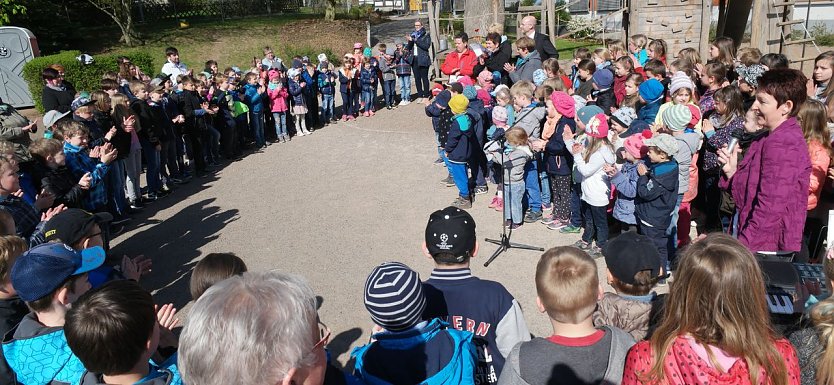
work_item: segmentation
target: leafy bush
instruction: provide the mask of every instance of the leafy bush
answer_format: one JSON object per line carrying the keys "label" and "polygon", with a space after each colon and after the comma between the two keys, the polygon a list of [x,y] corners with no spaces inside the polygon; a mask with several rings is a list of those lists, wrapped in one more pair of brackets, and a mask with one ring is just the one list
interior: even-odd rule
{"label": "leafy bush", "polygon": [[81,51],[63,51],[58,54],[38,57],[25,64],[23,71],[23,76],[28,85],[37,109],[43,114],[42,100],[41,96],[44,85],[41,75],[43,69],[54,64],[59,64],[65,67],[65,80],[73,84],[78,91],[85,90],[92,91],[98,89],[103,74],[108,71],[118,71],[116,60],[118,56],[126,56],[144,72],[152,76],[156,73],[156,68],[150,55],[140,52],[133,52],[122,54],[111,54],[94,56],[95,62],[89,65],[84,65],[76,59]]}
{"label": "leafy bush", "polygon": [[329,62],[335,65],[340,64],[342,56],[340,55],[335,55],[330,48],[324,48],[318,49],[307,46],[295,46],[287,45],[275,53],[285,61],[284,65],[288,67],[291,66],[293,57],[298,56],[302,57],[306,56],[310,59],[311,63],[317,64],[318,60],[317,58],[320,53],[324,53],[327,57]]}
{"label": "leafy bush", "polygon": [[834,35],[828,29],[825,24],[821,22],[818,22],[809,28],[809,32],[812,37],[815,38],[817,45],[822,46],[834,46]]}

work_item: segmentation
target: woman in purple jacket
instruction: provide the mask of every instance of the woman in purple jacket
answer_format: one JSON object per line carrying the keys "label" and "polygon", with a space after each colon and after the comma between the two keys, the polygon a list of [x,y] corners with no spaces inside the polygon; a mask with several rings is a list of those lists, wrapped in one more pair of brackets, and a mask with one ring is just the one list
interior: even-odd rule
{"label": "woman in purple jacket", "polygon": [[738,162],[739,146],[733,148],[731,157],[726,147],[720,151],[720,161],[724,164],[721,186],[730,192],[736,204],[738,239],[752,251],[800,251],[807,204],[806,196],[810,179],[811,163],[800,125],[795,116],[807,97],[805,87],[807,79],[800,71],[789,69],[775,69],[766,72],[760,79],[755,101],[751,109],[758,125],[769,133],[759,137],[751,143],[742,160]]}

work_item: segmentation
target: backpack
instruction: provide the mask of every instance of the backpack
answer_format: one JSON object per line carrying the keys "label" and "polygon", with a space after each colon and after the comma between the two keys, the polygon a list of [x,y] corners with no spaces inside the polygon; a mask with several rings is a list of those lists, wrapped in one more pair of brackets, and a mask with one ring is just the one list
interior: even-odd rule
{"label": "backpack", "polygon": [[233,110],[231,112],[233,117],[236,118],[249,112],[249,107],[244,102],[240,101],[235,101],[233,106]]}

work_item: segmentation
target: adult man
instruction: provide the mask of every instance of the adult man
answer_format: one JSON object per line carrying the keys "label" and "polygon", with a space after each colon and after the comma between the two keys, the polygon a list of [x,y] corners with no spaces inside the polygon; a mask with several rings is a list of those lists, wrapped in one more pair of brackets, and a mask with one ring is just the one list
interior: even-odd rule
{"label": "adult man", "polygon": [[465,76],[474,77],[474,66],[478,63],[478,59],[474,52],[468,48],[468,36],[464,31],[454,37],[455,51],[447,55],[441,67],[441,71],[446,75],[450,76],[449,83],[456,82],[458,77]]}
{"label": "adult man", "polygon": [[208,289],[194,305],[180,339],[179,352],[179,364],[184,383],[205,385],[248,384],[323,385],[327,360],[324,348],[330,333],[322,333],[318,326],[315,295],[305,280],[297,276],[270,271],[257,273],[249,273],[227,279]]}
{"label": "adult man", "polygon": [[520,31],[520,35],[526,36],[534,40],[535,44],[535,49],[539,54],[542,61],[546,60],[552,57],[558,59],[559,55],[551,41],[548,35],[537,33],[535,29],[537,23],[537,19],[531,15],[523,18],[519,27]]}
{"label": "adult man", "polygon": [[165,51],[167,60],[161,69],[161,73],[169,75],[170,79],[174,86],[176,86],[178,82],[177,76],[191,75],[191,71],[187,69],[186,65],[180,61],[178,50],[173,47],[168,47]]}

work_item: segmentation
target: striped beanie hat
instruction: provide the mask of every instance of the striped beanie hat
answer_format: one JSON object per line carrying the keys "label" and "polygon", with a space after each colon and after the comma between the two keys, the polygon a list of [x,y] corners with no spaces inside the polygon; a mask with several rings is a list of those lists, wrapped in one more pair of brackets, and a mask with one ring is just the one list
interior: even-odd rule
{"label": "striped beanie hat", "polygon": [[422,314],[426,306],[426,302],[422,289],[422,283],[418,273],[412,270],[406,265],[396,262],[386,262],[376,267],[370,274],[365,282],[364,304],[374,322],[388,331],[402,331],[414,326],[422,320]]}

